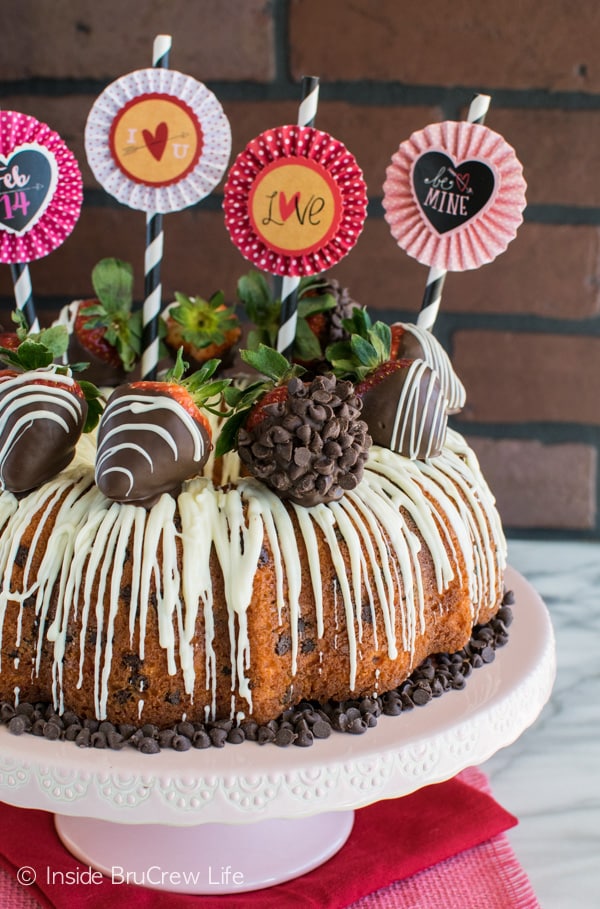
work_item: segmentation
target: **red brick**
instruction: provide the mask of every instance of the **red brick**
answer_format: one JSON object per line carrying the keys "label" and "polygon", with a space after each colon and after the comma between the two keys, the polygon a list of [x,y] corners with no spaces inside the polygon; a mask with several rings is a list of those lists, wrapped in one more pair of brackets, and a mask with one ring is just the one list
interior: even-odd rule
{"label": "red brick", "polygon": [[449,274],[445,282],[442,304],[443,311],[482,313],[519,314],[561,319],[582,319],[596,317],[600,311],[600,235],[596,227],[587,226],[549,225],[525,222],[520,228],[515,239],[495,261],[477,270]]}
{"label": "red brick", "polygon": [[[344,143],[356,158],[364,174],[370,197],[380,197],[387,167],[398,146],[416,130],[420,129],[428,123],[439,121],[442,117],[441,109],[435,106],[410,106],[394,108],[375,106],[357,105],[342,102],[320,101],[316,123],[317,128],[330,133]],[[257,103],[227,101],[222,105],[232,125],[234,155],[243,149],[247,143],[262,131],[286,123],[295,122],[298,106],[290,101]]]}
{"label": "red brick", "polygon": [[577,335],[548,335],[529,332],[491,331],[458,331],[453,338],[453,361],[456,370],[466,386],[467,403],[460,419],[477,422],[506,423],[550,422],[600,425],[600,410],[598,394],[600,387],[600,338]]}
{"label": "red brick", "polygon": [[584,206],[600,206],[600,182],[590,154],[600,140],[600,111],[536,110],[519,110],[495,109],[492,102],[486,124],[503,135],[514,148],[524,168],[524,175],[527,182],[527,199],[530,204],[554,204]]}
{"label": "red brick", "polygon": [[594,528],[596,513],[596,477],[597,451],[589,445],[572,443],[544,444],[540,442],[511,439],[493,439],[472,437],[468,440],[476,452],[485,476],[496,497],[499,511],[505,526],[509,528],[549,528],[565,530],[589,530]]}
{"label": "red brick", "polygon": [[458,85],[505,88],[541,88],[550,90],[595,91],[600,90],[600,69],[597,65],[597,38],[600,28],[600,7],[595,0],[580,0],[576,9],[561,0],[540,3],[536,0],[521,0],[517,7],[512,0],[498,0],[494,3],[475,3],[470,0],[389,0],[355,0],[351,4],[341,0],[293,0],[290,9],[291,70],[296,79],[305,72],[315,72],[330,80],[390,80],[419,85]]}
{"label": "red brick", "polygon": [[[140,301],[143,297],[143,267],[145,236],[145,221],[143,213],[125,209],[91,208],[84,210],[74,232],[61,247],[49,256],[31,264],[30,269],[34,296],[58,296],[66,301],[88,295],[91,291],[91,269],[101,257],[114,256],[132,263],[135,275],[135,297]],[[206,296],[221,288],[227,292],[229,300],[234,298],[237,277],[250,267],[230,242],[220,213],[197,210],[186,210],[164,218],[165,250],[162,268],[163,298],[166,304],[176,290]],[[12,292],[9,268],[0,268],[0,295],[10,296]]]}
{"label": "red brick", "polygon": [[74,3],[69,0],[19,0],[18,11],[9,1],[0,4],[0,33],[2,37],[2,54],[0,58],[0,79],[12,80],[38,76],[54,78],[115,78],[133,70],[151,65],[153,40],[156,34],[167,33],[173,36],[172,67],[204,81],[211,80],[248,80],[260,82],[270,81],[274,74],[273,25],[269,5],[262,0],[205,0],[201,3],[191,3],[186,0],[146,0],[141,4],[125,4],[119,0],[105,0],[101,3],[84,0]]}

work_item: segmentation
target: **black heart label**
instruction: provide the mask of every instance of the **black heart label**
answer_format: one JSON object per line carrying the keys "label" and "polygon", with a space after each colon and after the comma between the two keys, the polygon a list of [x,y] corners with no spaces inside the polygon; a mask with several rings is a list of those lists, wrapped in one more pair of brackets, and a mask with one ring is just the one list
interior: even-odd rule
{"label": "black heart label", "polygon": [[0,228],[17,235],[21,235],[30,231],[43,215],[51,201],[56,188],[58,175],[56,160],[53,154],[44,146],[19,146],[6,158],[0,155]]}
{"label": "black heart label", "polygon": [[470,221],[492,201],[495,195],[497,185],[495,173],[485,162],[478,160],[468,160],[456,165],[449,156],[440,151],[427,151],[417,158],[414,164],[412,176],[414,192],[422,214],[436,231],[440,235],[462,227]]}

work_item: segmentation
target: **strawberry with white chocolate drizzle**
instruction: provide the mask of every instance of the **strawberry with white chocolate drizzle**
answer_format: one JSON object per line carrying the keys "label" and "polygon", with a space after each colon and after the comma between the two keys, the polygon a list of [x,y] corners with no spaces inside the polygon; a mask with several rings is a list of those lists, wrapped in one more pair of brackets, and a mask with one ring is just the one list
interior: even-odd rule
{"label": "strawberry with white chocolate drizzle", "polygon": [[72,372],[84,367],[82,363],[70,367],[57,365],[52,361],[66,352],[69,336],[63,327],[55,327],[30,335],[18,313],[14,319],[18,325],[16,335],[19,342],[15,348],[0,347],[0,358],[9,368],[0,371],[0,488],[17,494],[29,491],[43,484],[64,469],[74,457],[76,445],[83,431],[89,431],[96,425],[100,413],[99,392],[91,383],[74,380]]}
{"label": "strawberry with white chocolate drizzle", "polygon": [[178,494],[184,481],[199,474],[212,449],[210,424],[202,409],[212,409],[229,380],[210,381],[220,361],[212,359],[187,379],[182,378],[187,367],[180,348],[174,367],[167,374],[164,381],[137,381],[118,386],[110,397],[99,427],[96,461],[96,484],[108,498],[121,503],[140,505],[149,508],[165,493]]}
{"label": "strawberry with white chocolate drizzle", "polygon": [[389,326],[381,322],[373,323],[365,310],[354,309],[352,319],[344,320],[351,339],[328,346],[326,353],[336,375],[350,379],[356,383],[356,391],[363,403],[362,415],[367,424],[374,443],[391,449],[411,459],[425,460],[440,455],[444,441],[447,425],[447,403],[437,372],[421,358],[392,359],[392,333]]}

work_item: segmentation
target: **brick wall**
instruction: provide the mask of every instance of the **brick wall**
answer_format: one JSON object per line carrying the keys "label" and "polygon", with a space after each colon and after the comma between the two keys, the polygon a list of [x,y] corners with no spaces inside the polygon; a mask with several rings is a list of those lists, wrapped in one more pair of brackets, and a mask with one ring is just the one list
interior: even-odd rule
{"label": "brick wall", "polygon": [[[470,439],[493,488],[509,534],[600,537],[598,466],[600,443],[600,152],[600,6],[596,0],[579,0],[575,8],[564,0],[496,0],[495,4],[461,0],[191,0],[23,0],[0,4],[0,106],[32,114],[57,129],[78,157],[85,178],[85,203],[77,228],[61,249],[30,268],[43,323],[67,300],[90,293],[90,269],[101,256],[117,255],[135,264],[137,297],[141,299],[144,237],[143,215],[121,207],[96,186],[84,159],[83,135],[86,116],[97,94],[114,78],[150,63],[152,39],[159,31],[173,34],[171,65],[207,83],[220,99],[233,126],[233,155],[260,131],[295,119],[300,76],[310,72],[323,80],[317,125],[345,141],[363,167],[370,190],[369,219],[358,246],[334,271],[358,299],[387,319],[416,318],[427,272],[397,248],[382,217],[381,187],[390,155],[412,131],[444,118],[462,118],[474,90],[493,95],[487,123],[515,146],[528,182],[528,205],[518,237],[497,261],[477,271],[448,276],[436,333],[450,351],[468,390],[468,407],[453,423]],[[198,206],[165,218],[164,301],[177,289],[205,295],[220,287],[233,297],[236,278],[247,266],[228,239],[220,214],[221,188]],[[0,301],[5,312],[12,305],[9,269],[0,268]]]}

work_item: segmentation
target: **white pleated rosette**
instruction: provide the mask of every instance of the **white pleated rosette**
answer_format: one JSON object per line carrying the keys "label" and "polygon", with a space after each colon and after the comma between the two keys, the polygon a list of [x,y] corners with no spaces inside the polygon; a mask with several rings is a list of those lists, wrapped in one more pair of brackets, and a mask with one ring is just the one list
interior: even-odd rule
{"label": "white pleated rosette", "polygon": [[[95,177],[105,190],[128,207],[148,212],[168,213],[189,207],[207,196],[220,182],[228,165],[231,149],[231,131],[229,122],[217,98],[204,84],[189,76],[170,69],[153,67],[132,72],[111,83],[96,100],[89,114],[85,131],[85,148],[90,167]],[[121,168],[111,149],[111,132],[115,121],[127,107],[150,96],[171,100],[176,104],[184,105],[200,127],[202,139],[200,153],[192,169],[178,178],[169,179],[162,185],[153,185],[134,179]]]}
{"label": "white pleated rosette", "polygon": [[[414,133],[399,147],[386,171],[383,202],[385,218],[398,245],[422,264],[450,271],[471,270],[490,262],[503,252],[514,238],[523,218],[526,185],[522,168],[513,149],[502,136],[485,126],[464,121],[444,121]],[[451,229],[438,230],[424,211],[423,200],[418,198],[413,178],[417,166],[422,157],[431,153],[438,153],[449,158],[456,172],[465,164],[486,165],[494,177],[494,187],[487,200],[475,214]]]}

